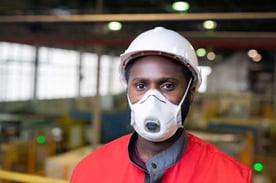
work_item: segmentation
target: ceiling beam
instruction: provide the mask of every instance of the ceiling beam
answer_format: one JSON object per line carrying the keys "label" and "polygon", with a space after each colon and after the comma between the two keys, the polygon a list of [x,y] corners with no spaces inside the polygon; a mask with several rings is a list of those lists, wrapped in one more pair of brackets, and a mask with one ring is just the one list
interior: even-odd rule
{"label": "ceiling beam", "polygon": [[[237,34],[233,33],[221,33],[223,34],[216,33],[212,36],[207,36],[207,34],[191,33],[193,32],[187,33],[182,34],[189,39],[195,47],[211,47],[218,48],[239,49],[256,48],[265,49],[269,49],[276,50],[276,33],[271,33],[266,38],[266,34],[258,33]],[[76,37],[48,35],[40,36],[31,35],[19,36],[13,35],[11,36],[0,36],[0,41],[8,42],[12,42],[19,43],[50,46],[57,47],[69,46],[78,47],[91,47],[98,45],[107,46],[126,47],[130,43],[134,36],[94,36]]]}
{"label": "ceiling beam", "polygon": [[13,23],[36,22],[43,22],[47,23],[54,22],[98,22],[119,21],[123,21],[121,22],[128,21],[177,21],[200,20],[204,20],[208,19],[217,20],[247,20],[270,19],[276,19],[276,12],[239,12],[235,13],[189,13],[185,14],[173,13],[146,14],[95,14],[73,15],[20,15],[4,16],[0,16],[0,23]]}

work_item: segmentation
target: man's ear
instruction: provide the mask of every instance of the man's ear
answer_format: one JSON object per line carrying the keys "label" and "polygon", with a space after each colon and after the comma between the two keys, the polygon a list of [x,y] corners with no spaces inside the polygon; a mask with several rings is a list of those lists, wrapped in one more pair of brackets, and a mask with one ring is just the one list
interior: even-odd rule
{"label": "man's ear", "polygon": [[193,102],[196,91],[196,87],[192,87],[190,90],[190,98],[189,99],[191,104]]}

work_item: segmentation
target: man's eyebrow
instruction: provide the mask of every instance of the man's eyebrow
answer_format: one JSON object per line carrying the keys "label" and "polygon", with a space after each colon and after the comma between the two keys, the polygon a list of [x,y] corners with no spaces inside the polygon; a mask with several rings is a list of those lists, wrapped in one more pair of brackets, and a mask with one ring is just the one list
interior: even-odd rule
{"label": "man's eyebrow", "polygon": [[[162,78],[157,78],[154,80],[159,81],[163,81],[174,80],[178,80],[174,77],[160,77]],[[132,81],[147,81],[148,79],[149,78],[139,77],[135,77],[137,78],[132,78]]]}
{"label": "man's eyebrow", "polygon": [[161,81],[174,80],[178,80],[174,77],[163,77],[161,78],[157,79]]}
{"label": "man's eyebrow", "polygon": [[141,77],[135,77],[137,78],[133,78],[132,81],[144,81],[148,79]]}

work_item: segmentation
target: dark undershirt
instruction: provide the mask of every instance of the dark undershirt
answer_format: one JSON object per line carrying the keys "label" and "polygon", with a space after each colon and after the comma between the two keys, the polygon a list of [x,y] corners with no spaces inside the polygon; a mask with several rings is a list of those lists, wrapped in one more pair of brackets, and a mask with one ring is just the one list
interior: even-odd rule
{"label": "dark undershirt", "polygon": [[136,142],[132,149],[130,153],[132,154],[130,154],[134,162],[136,163],[142,168],[146,170],[146,165],[144,161],[140,158],[137,147]]}
{"label": "dark undershirt", "polygon": [[187,142],[187,136],[185,130],[184,131],[180,136],[171,146],[159,153],[155,155],[145,162],[140,158],[136,147],[136,143],[138,136],[139,135],[135,132],[133,133],[129,141],[128,148],[129,158],[132,163],[137,167],[145,172],[145,182],[154,183],[160,182],[166,169],[176,164],[178,160],[179,160],[185,149]]}

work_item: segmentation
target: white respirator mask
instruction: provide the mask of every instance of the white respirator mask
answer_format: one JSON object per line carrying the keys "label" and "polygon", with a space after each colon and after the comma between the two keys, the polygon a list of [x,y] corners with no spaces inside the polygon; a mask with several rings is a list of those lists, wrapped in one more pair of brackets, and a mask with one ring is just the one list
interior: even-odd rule
{"label": "white respirator mask", "polygon": [[192,79],[191,79],[185,92],[178,106],[172,103],[163,95],[156,89],[152,89],[146,92],[140,100],[134,104],[131,103],[128,96],[128,102],[130,106],[131,112],[131,124],[135,130],[140,136],[149,141],[156,142],[160,142],[168,139],[173,136],[176,132],[178,128],[183,128],[183,123],[181,113],[181,106],[184,101],[189,90]]}

